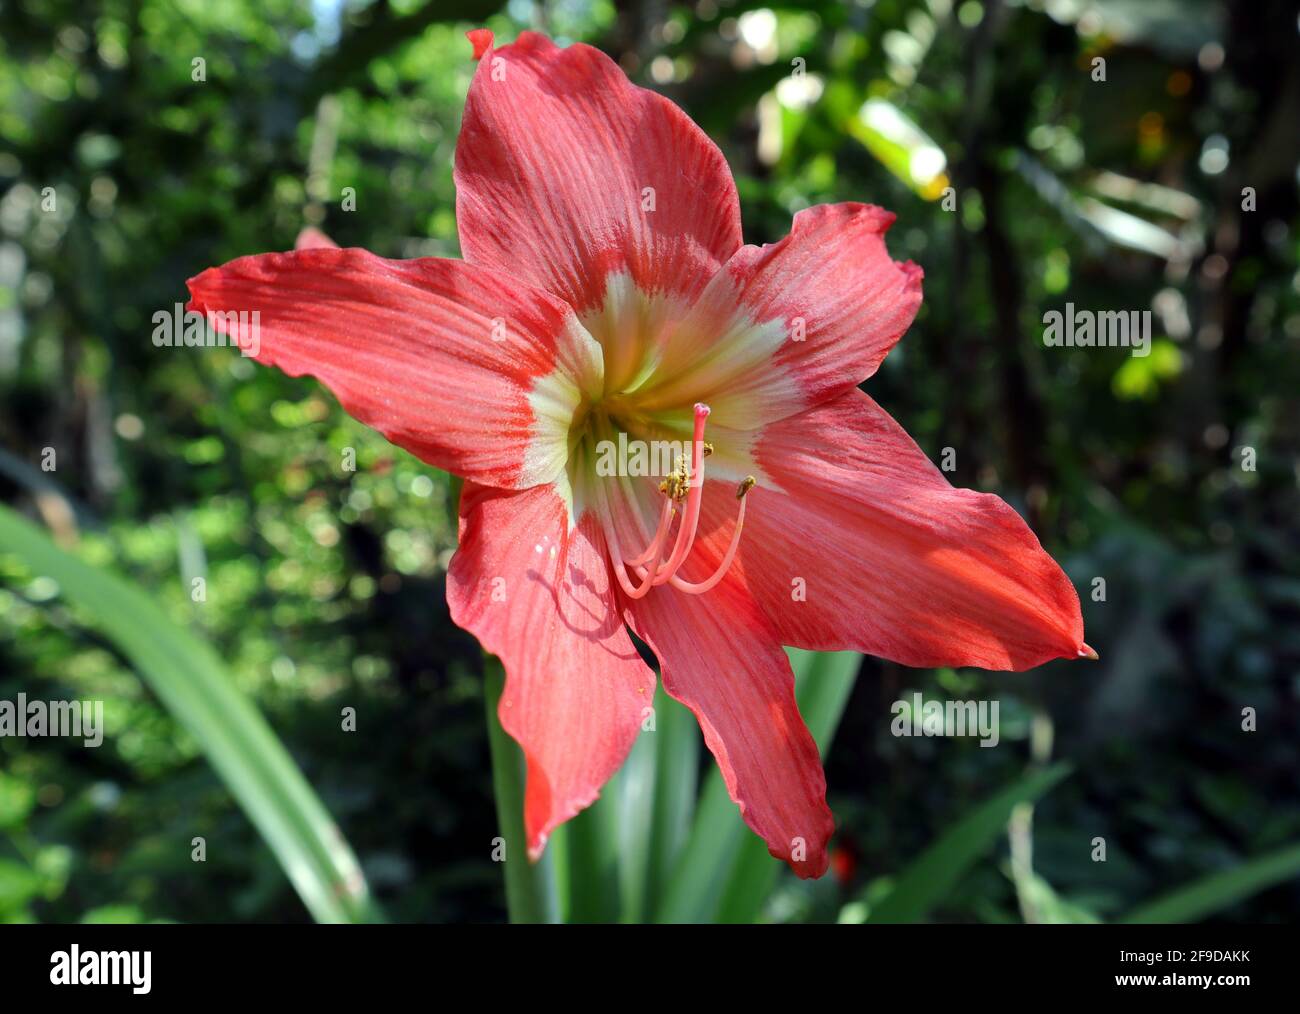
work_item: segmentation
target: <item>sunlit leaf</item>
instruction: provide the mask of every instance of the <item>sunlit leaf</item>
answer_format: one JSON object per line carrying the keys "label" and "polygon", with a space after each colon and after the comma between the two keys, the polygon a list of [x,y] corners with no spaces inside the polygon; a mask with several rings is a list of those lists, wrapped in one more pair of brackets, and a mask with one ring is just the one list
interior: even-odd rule
{"label": "sunlit leaf", "polygon": [[947,161],[942,149],[894,104],[883,99],[873,98],[863,104],[856,118],[849,121],[849,130],[887,169],[923,197],[935,201],[950,184],[946,173]]}

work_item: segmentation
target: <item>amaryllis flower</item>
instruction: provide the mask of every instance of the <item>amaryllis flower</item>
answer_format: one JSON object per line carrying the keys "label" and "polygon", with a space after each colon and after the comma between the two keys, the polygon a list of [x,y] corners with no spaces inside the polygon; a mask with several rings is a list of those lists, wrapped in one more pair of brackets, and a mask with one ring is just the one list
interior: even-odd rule
{"label": "amaryllis flower", "polygon": [[[743,245],[736,187],[720,150],[668,99],[632,85],[612,60],[585,44],[561,49],[534,32],[499,50],[482,29],[469,34],[480,62],[469,91],[454,165],[462,259],[389,260],[309,236],[297,251],[240,258],[189,280],[193,308],[208,313],[260,310],[260,362],[321,379],[348,412],[426,462],[464,477],[459,548],[450,566],[447,595],[452,617],[503,660],[508,679],[498,715],[527,756],[526,821],[529,853],[536,858],[553,829],[593,802],[629,752],[655,695],[655,674],[643,661],[628,628],[658,657],[666,692],[693,711],[746,823],[803,877],[823,874],[833,825],[817,748],[796,707],[792,671],[782,646],[866,652],[909,665],[1024,669],[1054,658],[1087,656],[1077,593],[1016,512],[994,496],[953,488],[900,426],[856,385],[871,376],[913,320],[921,301],[921,268],[891,260],[883,237],[894,215],[857,202],[802,210],[784,240],[762,247]],[[666,476],[604,475],[601,452],[625,441],[674,441],[685,450]]]}

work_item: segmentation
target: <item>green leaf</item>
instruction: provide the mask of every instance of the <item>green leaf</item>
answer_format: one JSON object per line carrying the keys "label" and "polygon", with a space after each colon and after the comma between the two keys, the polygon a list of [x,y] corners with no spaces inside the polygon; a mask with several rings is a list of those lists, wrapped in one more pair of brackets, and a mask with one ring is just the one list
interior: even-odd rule
{"label": "green leaf", "polygon": [[84,912],[79,921],[83,925],[107,924],[114,925],[135,925],[144,924],[149,921],[146,915],[139,907],[129,904],[111,904],[94,908]]}
{"label": "green leaf", "polygon": [[35,799],[34,790],[26,783],[11,775],[0,772],[0,830],[17,827],[22,824],[34,805]]}
{"label": "green leaf", "polygon": [[787,648],[795,675],[797,700],[800,711],[824,759],[829,750],[861,665],[862,656],[855,652],[815,652]]}
{"label": "green leaf", "polygon": [[982,855],[988,851],[1004,832],[1011,813],[1016,805],[1035,800],[1063,779],[1072,769],[1064,763],[1031,773],[1004,789],[960,820],[927,849],[898,876],[891,891],[875,906],[866,910],[866,923],[906,923],[920,921],[943,899]]}
{"label": "green leaf", "polygon": [[603,795],[611,795],[615,798],[617,815],[618,885],[620,922],[637,923],[643,921],[648,888],[651,842],[654,814],[653,800],[657,773],[656,734],[643,731],[634,743],[626,761],[603,791]]}
{"label": "green leaf", "polygon": [[17,912],[40,893],[40,879],[30,868],[14,861],[0,857],[0,916],[6,916]]}
{"label": "green leaf", "polygon": [[1222,872],[1211,875],[1176,890],[1131,912],[1119,921],[1126,923],[1180,923],[1196,921],[1234,904],[1266,888],[1300,875],[1300,844],[1296,844]]}
{"label": "green leaf", "polygon": [[498,717],[498,707],[505,683],[504,671],[499,659],[489,656],[485,658],[484,690],[495,799],[500,834],[505,844],[503,867],[509,918],[512,923],[555,923],[559,921],[558,897],[554,867],[557,841],[552,841],[551,846],[536,864],[528,860],[524,816],[525,765],[522,750],[503,728]]}
{"label": "green leaf", "polygon": [[[655,917],[660,922],[754,921],[784,866],[768,854],[765,844],[746,827],[728,793],[720,772],[715,768],[708,777],[691,834],[676,866],[673,878]],[[801,714],[825,757],[860,666],[861,656],[853,652],[821,653],[787,649],[796,675],[796,694]]]}
{"label": "green leaf", "polygon": [[6,508],[0,506],[0,549],[13,553],[35,573],[55,580],[66,600],[83,609],[131,663],[172,714],[195,737],[213,767],[271,849],[309,911],[317,921],[339,923],[377,920],[379,916],[357,861],[337,827],[289,755],[254,705],[237,689],[211,646],[165,618],[162,608],[135,585],[107,571],[95,569],[55,546],[40,528]]}

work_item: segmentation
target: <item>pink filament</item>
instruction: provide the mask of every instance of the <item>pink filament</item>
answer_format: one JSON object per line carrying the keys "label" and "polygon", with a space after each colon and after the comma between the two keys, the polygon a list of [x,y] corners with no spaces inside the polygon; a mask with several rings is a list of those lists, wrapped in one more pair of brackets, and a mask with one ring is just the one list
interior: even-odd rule
{"label": "pink filament", "polygon": [[718,567],[711,576],[700,582],[689,582],[674,575],[669,576],[673,587],[689,594],[702,594],[710,590],[720,582],[731,566],[739,546],[744,520],[747,498],[742,495],[739,510],[729,546]]}
{"label": "pink filament", "polygon": [[[638,586],[632,585],[622,564],[615,568],[618,579],[625,593],[629,598],[638,599],[647,594],[653,584],[661,562],[661,552],[670,526],[673,513],[672,500],[666,498],[656,532],[647,548],[637,559],[654,560],[647,574],[644,568],[637,567],[638,576],[642,577],[642,584]],[[609,535],[615,557],[622,559],[622,554],[613,523],[611,523]]]}
{"label": "pink filament", "polygon": [[663,538],[666,534],[675,512],[671,498],[667,498],[660,518],[659,527],[651,542],[644,551],[633,558],[623,561],[630,566],[637,566],[645,564],[662,549]]}

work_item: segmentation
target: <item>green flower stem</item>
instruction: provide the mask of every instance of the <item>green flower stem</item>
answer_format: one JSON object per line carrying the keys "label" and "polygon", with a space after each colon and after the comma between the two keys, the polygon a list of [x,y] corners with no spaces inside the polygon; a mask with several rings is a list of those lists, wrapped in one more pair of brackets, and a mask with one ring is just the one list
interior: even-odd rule
{"label": "green flower stem", "polygon": [[499,660],[491,656],[486,656],[484,681],[486,712],[498,822],[505,849],[503,866],[509,919],[513,923],[555,923],[560,920],[552,852],[548,849],[537,863],[529,862],[523,818],[524,810],[525,763],[521,749],[502,727],[497,710],[504,689],[505,673]]}

